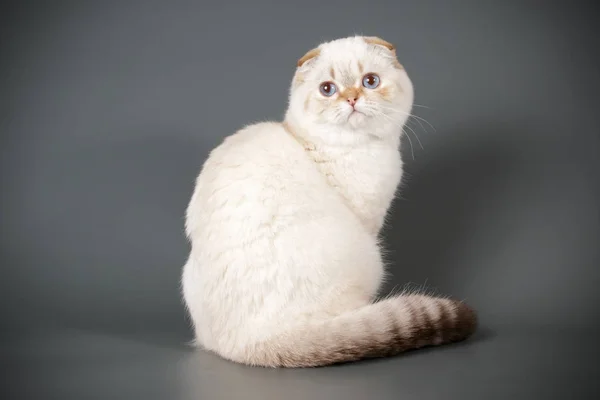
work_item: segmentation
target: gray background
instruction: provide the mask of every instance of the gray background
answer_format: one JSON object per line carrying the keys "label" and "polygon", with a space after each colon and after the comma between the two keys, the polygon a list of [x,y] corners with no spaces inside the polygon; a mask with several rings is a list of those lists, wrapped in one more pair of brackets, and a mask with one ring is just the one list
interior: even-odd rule
{"label": "gray background", "polygon": [[[598,390],[599,233],[600,93],[598,13],[592,2],[474,1],[258,1],[241,2],[64,1],[3,3],[0,13],[1,255],[0,285],[2,398],[81,399],[202,399],[363,398],[422,399],[592,398]],[[482,328],[473,339],[463,344],[409,353],[402,357],[313,370],[265,370],[238,366],[186,347],[191,334],[179,294],[179,276],[189,248],[183,233],[184,213],[195,177],[210,149],[248,122],[282,118],[296,59],[321,41],[358,33],[378,35],[394,43],[416,87],[416,114],[430,122],[437,130],[411,122],[425,149],[412,137],[414,160],[407,140],[402,143],[408,177],[385,234],[393,277],[386,290],[405,283],[468,300],[481,314]]]}

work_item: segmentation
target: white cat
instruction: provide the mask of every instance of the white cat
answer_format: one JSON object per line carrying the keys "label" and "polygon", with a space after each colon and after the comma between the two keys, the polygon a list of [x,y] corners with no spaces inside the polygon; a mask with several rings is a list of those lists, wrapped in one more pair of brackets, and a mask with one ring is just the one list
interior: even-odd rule
{"label": "white cat", "polygon": [[244,364],[275,367],[302,367],[317,366],[396,354],[409,349],[461,340],[469,336],[476,328],[476,314],[462,302],[414,294],[389,298],[373,303],[385,274],[377,237],[402,176],[402,163],[399,151],[402,128],[410,113],[413,100],[413,87],[391,44],[379,38],[356,36],[324,43],[301,58],[291,88],[288,111],[283,123],[268,122],[251,125],[229,137],[211,153],[198,178],[187,212],[186,231],[191,243],[191,253],[182,273],[183,295],[194,325],[197,344],[227,359]]}

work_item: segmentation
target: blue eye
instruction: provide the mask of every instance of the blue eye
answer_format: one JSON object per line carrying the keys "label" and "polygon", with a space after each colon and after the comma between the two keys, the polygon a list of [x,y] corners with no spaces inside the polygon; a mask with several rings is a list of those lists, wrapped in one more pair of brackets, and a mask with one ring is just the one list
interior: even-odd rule
{"label": "blue eye", "polygon": [[337,89],[335,84],[331,82],[325,82],[320,85],[320,91],[323,96],[329,97],[336,93]]}
{"label": "blue eye", "polygon": [[363,79],[362,83],[364,87],[370,89],[374,89],[378,87],[380,82],[380,79],[378,75],[374,74],[371,73],[364,76]]}

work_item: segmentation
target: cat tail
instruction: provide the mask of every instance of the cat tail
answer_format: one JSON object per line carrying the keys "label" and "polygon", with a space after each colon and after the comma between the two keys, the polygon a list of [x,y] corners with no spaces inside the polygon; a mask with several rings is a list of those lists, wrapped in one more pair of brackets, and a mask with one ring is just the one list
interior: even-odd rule
{"label": "cat tail", "polygon": [[327,320],[309,322],[294,330],[253,346],[248,353],[247,364],[271,367],[315,367],[379,357],[393,356],[408,350],[429,346],[460,341],[467,338],[475,331],[477,324],[477,317],[475,312],[463,302],[421,295],[409,295],[388,298],[339,315]]}

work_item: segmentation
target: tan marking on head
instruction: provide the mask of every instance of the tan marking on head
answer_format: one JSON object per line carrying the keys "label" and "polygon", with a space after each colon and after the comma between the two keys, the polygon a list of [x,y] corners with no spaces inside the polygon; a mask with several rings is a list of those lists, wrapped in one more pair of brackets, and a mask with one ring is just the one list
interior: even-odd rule
{"label": "tan marking on head", "polygon": [[349,71],[342,71],[341,75],[338,79],[338,82],[340,82],[342,86],[348,87],[352,87],[355,83],[356,77]]}
{"label": "tan marking on head", "polygon": [[339,98],[345,101],[349,98],[359,98],[362,93],[362,89],[360,88],[350,87],[341,92]]}
{"label": "tan marking on head", "polygon": [[[378,37],[365,37],[364,40],[369,44],[378,46],[382,46],[386,48],[390,51],[396,56],[396,49],[394,45]],[[396,58],[393,62],[394,67],[400,69],[404,69],[404,67],[399,62]]]}
{"label": "tan marking on head", "polygon": [[300,85],[305,82],[305,80],[303,74],[297,73],[295,76],[294,81],[294,85],[295,87]]}
{"label": "tan marking on head", "polygon": [[391,92],[389,87],[387,86],[383,86],[385,87],[380,87],[377,91],[381,96],[384,99],[390,101],[391,99]]}
{"label": "tan marking on head", "polygon": [[333,80],[335,80],[335,71],[333,67],[331,67],[330,70],[330,74]]}
{"label": "tan marking on head", "polygon": [[378,37],[371,36],[373,37],[365,37],[364,40],[369,44],[381,46],[385,47],[389,50],[393,52],[395,52],[395,46],[392,44]]}
{"label": "tan marking on head", "polygon": [[362,63],[360,62],[362,61],[358,61],[358,66],[359,72],[361,75],[364,71],[364,67]]}
{"label": "tan marking on head", "polygon": [[321,50],[318,48],[316,48],[309,51],[297,61],[297,66],[299,67],[311,59],[315,58],[319,55]]}
{"label": "tan marking on head", "polygon": [[304,107],[305,111],[308,111],[310,100],[310,96],[307,96],[304,103]]}

